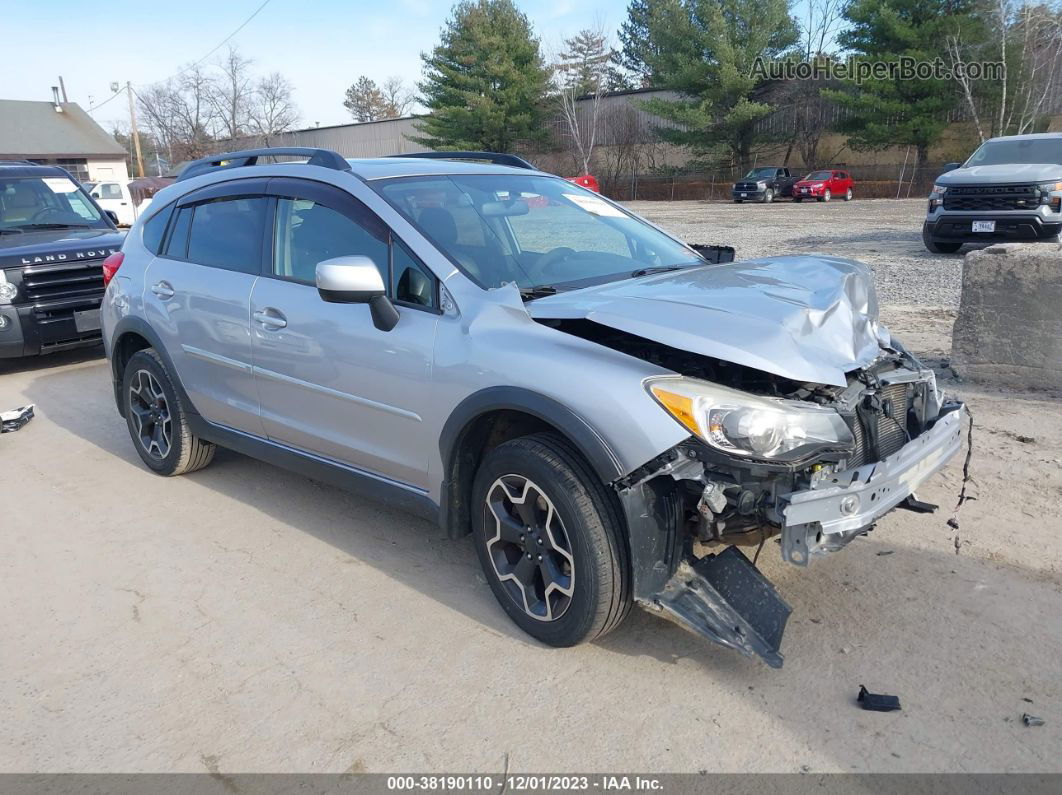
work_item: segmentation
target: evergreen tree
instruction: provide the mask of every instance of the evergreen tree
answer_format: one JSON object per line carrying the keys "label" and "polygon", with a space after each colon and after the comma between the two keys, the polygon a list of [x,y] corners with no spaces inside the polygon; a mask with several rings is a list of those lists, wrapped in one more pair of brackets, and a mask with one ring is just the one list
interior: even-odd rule
{"label": "evergreen tree", "polygon": [[546,139],[549,130],[543,120],[550,73],[544,66],[537,39],[526,16],[519,11],[511,0],[462,0],[454,8],[441,33],[441,40],[431,53],[423,54],[424,78],[419,87],[430,114],[418,122],[417,128],[422,135],[410,139],[434,149],[469,149],[498,152],[511,151],[518,142],[534,142]]}
{"label": "evergreen tree", "polygon": [[609,63],[611,55],[607,42],[607,37],[602,33],[585,29],[564,41],[565,50],[560,54],[557,68],[560,73],[561,86],[579,96],[593,94],[606,89],[609,82]]}
{"label": "evergreen tree", "polygon": [[657,0],[632,0],[627,10],[627,18],[622,24],[618,33],[620,48],[615,55],[615,64],[631,76],[631,82],[638,87],[648,87],[653,85],[654,77],[652,65],[653,55],[650,36],[650,23],[653,7],[660,4]]}
{"label": "evergreen tree", "polygon": [[756,123],[770,113],[773,107],[764,100],[765,81],[752,70],[757,58],[778,58],[798,41],[799,29],[791,16],[788,0],[656,0],[650,18],[649,38],[651,44],[649,62],[656,86],[679,92],[679,100],[654,99],[645,104],[649,111],[678,125],[658,130],[661,137],[675,144],[689,146],[695,154],[709,154],[721,144],[728,149],[735,164],[742,169],[749,167],[757,140]]}
{"label": "evergreen tree", "polygon": [[[892,77],[864,80],[858,85],[853,79],[845,89],[824,91],[824,95],[848,109],[850,114],[838,127],[849,135],[849,145],[856,149],[876,149],[894,145],[915,147],[919,165],[927,163],[930,147],[939,140],[947,125],[948,112],[962,102],[954,82],[942,78]],[[865,61],[897,62],[900,57],[916,61],[933,62],[941,55],[946,36],[971,19],[973,0],[853,0],[844,13],[849,26],[839,37],[839,43]]]}

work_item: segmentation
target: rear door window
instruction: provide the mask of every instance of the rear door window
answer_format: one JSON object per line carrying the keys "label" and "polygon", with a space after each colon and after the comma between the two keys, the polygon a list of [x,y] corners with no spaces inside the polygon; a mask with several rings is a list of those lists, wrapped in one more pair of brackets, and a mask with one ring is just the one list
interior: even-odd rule
{"label": "rear door window", "polygon": [[186,259],[196,263],[251,274],[261,273],[262,249],[269,206],[269,201],[264,197],[240,197],[207,202],[194,206],[189,231]]}

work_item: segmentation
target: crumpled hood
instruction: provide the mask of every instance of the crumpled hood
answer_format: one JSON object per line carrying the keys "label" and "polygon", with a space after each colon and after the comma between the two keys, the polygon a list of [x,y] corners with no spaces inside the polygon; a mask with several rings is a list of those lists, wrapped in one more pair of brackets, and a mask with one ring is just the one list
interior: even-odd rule
{"label": "crumpled hood", "polygon": [[888,332],[878,324],[878,304],[872,274],[864,264],[825,255],[771,257],[724,264],[701,266],[567,292],[535,300],[527,306],[533,319],[585,319],[676,348],[776,374],[793,380],[846,386],[845,372],[870,364],[880,354],[881,344],[889,344]]}
{"label": "crumpled hood", "polygon": [[1062,179],[1062,165],[1054,164],[1005,164],[999,165],[974,166],[967,168],[958,168],[940,175],[934,182],[943,185],[961,185],[1010,184],[1026,182],[1044,182]]}

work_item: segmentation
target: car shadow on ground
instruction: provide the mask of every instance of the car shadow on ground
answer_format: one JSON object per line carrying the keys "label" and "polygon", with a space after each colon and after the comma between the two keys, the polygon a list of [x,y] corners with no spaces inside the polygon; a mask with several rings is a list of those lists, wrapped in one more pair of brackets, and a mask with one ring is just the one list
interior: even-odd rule
{"label": "car shadow on ground", "polygon": [[[653,658],[668,664],[693,663],[738,688],[791,685],[810,687],[826,661],[834,675],[844,671],[836,689],[847,703],[863,677],[892,669],[891,679],[914,677],[911,654],[918,656],[918,670],[944,670],[957,660],[972,659],[990,646],[999,665],[1020,665],[1028,656],[1015,638],[1040,627],[1040,651],[1062,657],[1058,585],[1038,573],[964,556],[889,546],[887,529],[879,529],[867,539],[858,539],[844,552],[818,560],[807,570],[782,563],[775,541],[767,541],[759,566],[794,608],[782,649],[788,659],[782,673],[706,641],[636,608],[623,627],[596,643],[599,648],[618,655]],[[306,478],[230,451],[221,450],[209,468],[182,478],[253,508],[248,517],[264,513],[277,525],[307,533],[501,635],[525,645],[539,646],[512,624],[496,602],[479,567],[470,537],[450,539],[435,525],[387,505]],[[85,355],[70,360],[90,362],[87,366],[50,373],[42,367],[25,392],[56,425],[121,460],[129,468],[124,478],[149,478],[115,409],[105,365]],[[943,516],[925,517],[926,529],[946,541],[950,532]],[[1020,627],[1014,625],[1013,604],[1023,604]],[[873,658],[860,653],[859,649],[875,649]],[[932,698],[932,693],[918,692],[918,698]]]}

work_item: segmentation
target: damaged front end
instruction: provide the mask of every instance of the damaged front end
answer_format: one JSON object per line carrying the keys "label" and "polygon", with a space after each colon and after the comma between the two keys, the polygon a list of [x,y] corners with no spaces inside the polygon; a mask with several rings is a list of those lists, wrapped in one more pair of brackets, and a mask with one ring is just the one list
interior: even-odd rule
{"label": "damaged front end", "polygon": [[[849,373],[846,386],[799,383],[708,360],[699,363],[713,372],[696,372],[706,386],[690,390],[685,379],[651,379],[646,385],[666,409],[691,429],[691,437],[616,483],[631,529],[635,599],[642,607],[673,620],[708,639],[781,667],[780,643],[790,608],[738,546],[761,548],[768,539],[779,535],[783,560],[804,567],[813,558],[840,549],[857,536],[867,533],[885,513],[913,498],[914,491],[959,451],[965,410],[962,404],[945,402],[937,390],[934,374],[898,345],[885,351],[869,366]],[[781,443],[762,405],[785,412],[784,431],[794,438],[789,445]],[[732,392],[743,395],[744,413],[733,419]],[[740,389],[717,386],[724,377]]]}
{"label": "damaged front end", "polygon": [[897,506],[926,507],[913,499],[914,490],[959,451],[964,405],[944,402],[933,375],[880,325],[872,273],[861,263],[816,255],[767,258],[691,268],[577,290],[534,301],[528,311],[537,322],[652,364],[658,373],[642,382],[658,406],[688,431],[688,438],[614,483],[625,510],[630,532],[634,596],[639,604],[721,644],[781,666],[780,642],[790,608],[738,547],[762,548],[766,540],[779,535],[783,560],[801,567],[869,531],[880,517]]}

